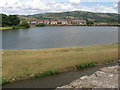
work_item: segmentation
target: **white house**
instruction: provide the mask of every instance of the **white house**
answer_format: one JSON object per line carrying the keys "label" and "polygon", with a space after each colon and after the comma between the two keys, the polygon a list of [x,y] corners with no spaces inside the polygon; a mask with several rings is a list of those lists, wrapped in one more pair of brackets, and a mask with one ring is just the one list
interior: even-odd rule
{"label": "white house", "polygon": [[82,25],[86,24],[86,20],[72,20],[72,24],[75,24]]}
{"label": "white house", "polygon": [[71,25],[72,23],[72,21],[71,20],[67,20],[68,24]]}
{"label": "white house", "polygon": [[62,24],[68,24],[68,21],[66,20],[62,20]]}
{"label": "white house", "polygon": [[57,20],[52,20],[51,19],[50,24],[58,24]]}
{"label": "white house", "polygon": [[50,20],[44,20],[44,24],[48,24],[46,25],[50,24]]}
{"label": "white house", "polygon": [[40,23],[44,23],[44,20],[37,20],[38,25]]}
{"label": "white house", "polygon": [[58,24],[61,24],[66,25],[70,23],[66,20],[57,20]]}
{"label": "white house", "polygon": [[33,25],[37,24],[37,21],[36,20],[32,20],[31,19],[30,24]]}

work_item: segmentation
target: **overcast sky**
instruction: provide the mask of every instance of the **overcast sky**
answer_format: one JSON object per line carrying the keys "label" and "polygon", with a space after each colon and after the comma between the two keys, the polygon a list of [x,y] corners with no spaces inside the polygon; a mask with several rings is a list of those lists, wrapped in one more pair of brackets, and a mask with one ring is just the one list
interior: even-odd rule
{"label": "overcast sky", "polygon": [[83,11],[100,12],[103,13],[117,13],[118,11],[118,7],[117,9],[118,5],[117,4],[119,0],[0,0],[0,13],[11,14],[12,14],[29,15],[34,14],[50,12],[59,12],[74,11],[78,10],[79,12],[80,10]]}

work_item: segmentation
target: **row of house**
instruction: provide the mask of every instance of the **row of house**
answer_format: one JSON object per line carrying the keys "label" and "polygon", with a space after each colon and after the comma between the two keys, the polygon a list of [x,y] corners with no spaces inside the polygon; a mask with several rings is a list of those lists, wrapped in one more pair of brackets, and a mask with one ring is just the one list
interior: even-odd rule
{"label": "row of house", "polygon": [[35,25],[41,23],[43,23],[47,25],[54,25],[58,24],[65,25],[70,25],[74,24],[81,25],[85,25],[86,24],[86,20],[31,20],[27,22],[31,25]]}

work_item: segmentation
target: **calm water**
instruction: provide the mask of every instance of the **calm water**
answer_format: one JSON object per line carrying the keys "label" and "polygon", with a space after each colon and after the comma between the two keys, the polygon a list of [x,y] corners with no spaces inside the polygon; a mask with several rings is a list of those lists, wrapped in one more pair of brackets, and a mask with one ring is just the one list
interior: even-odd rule
{"label": "calm water", "polygon": [[7,30],[2,32],[2,48],[5,49],[33,49],[50,48],[59,48],[64,47],[81,46],[85,46],[89,45],[100,44],[113,43],[118,42],[118,27],[97,27],[79,26],[56,26],[52,27],[52,26],[50,27],[33,27],[28,29],[12,30]]}

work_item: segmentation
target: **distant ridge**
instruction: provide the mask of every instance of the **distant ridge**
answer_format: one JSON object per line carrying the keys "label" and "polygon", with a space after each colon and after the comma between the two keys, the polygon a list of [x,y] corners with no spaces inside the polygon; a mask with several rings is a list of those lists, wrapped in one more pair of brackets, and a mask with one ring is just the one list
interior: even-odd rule
{"label": "distant ridge", "polygon": [[40,14],[28,15],[23,15],[18,17],[23,18],[28,18],[43,19],[90,19],[95,21],[96,22],[118,22],[118,14],[116,13],[96,13],[92,12],[80,11],[71,11],[69,12],[54,13],[44,13]]}

